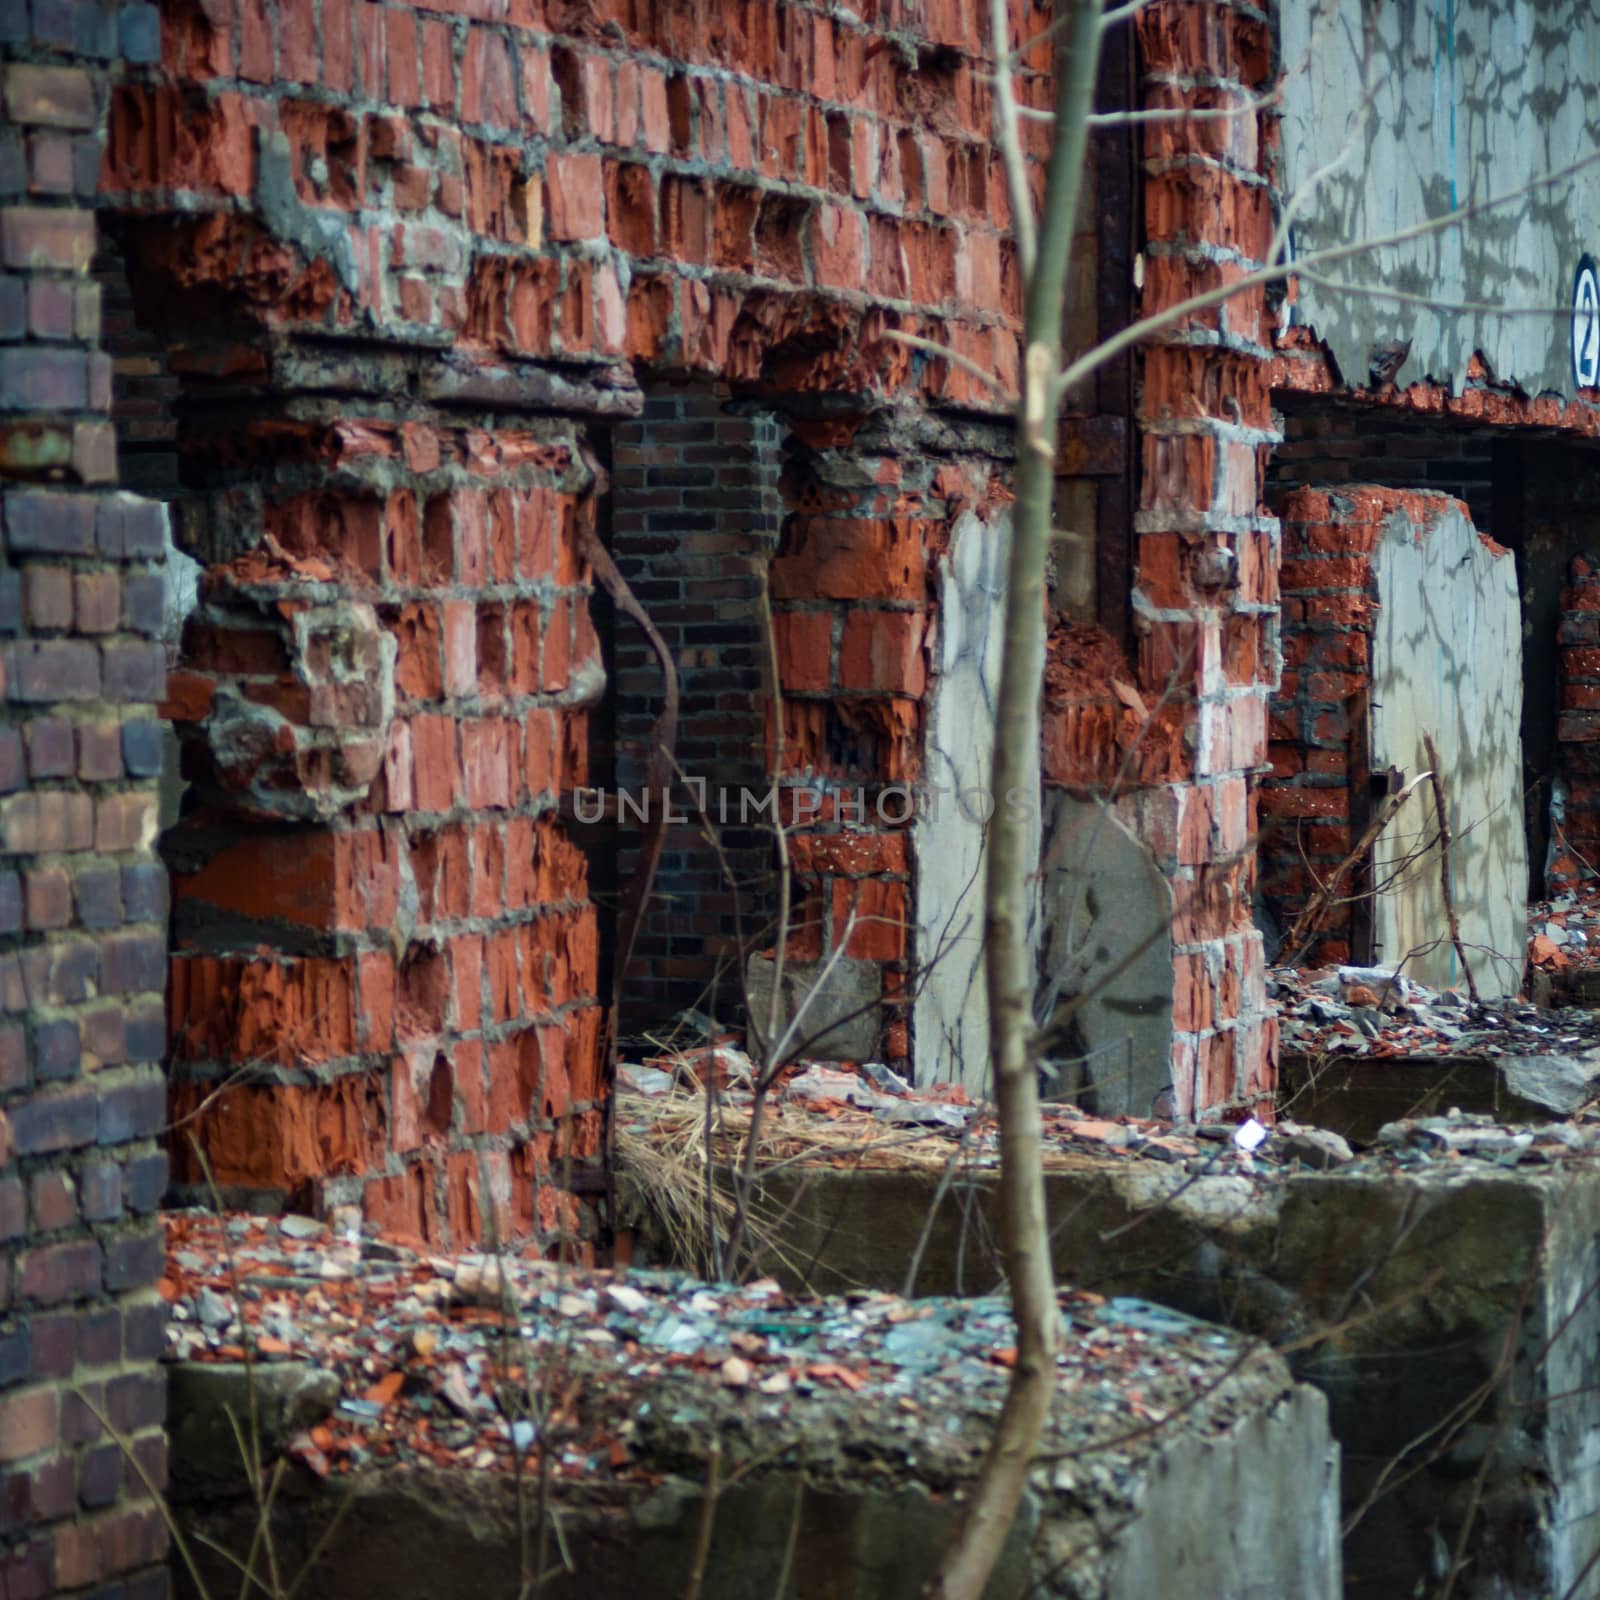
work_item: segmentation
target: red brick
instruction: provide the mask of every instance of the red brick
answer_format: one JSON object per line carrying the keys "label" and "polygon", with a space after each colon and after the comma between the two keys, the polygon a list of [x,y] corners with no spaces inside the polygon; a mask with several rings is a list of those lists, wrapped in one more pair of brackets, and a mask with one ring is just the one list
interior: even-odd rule
{"label": "red brick", "polygon": [[57,1438],[58,1398],[55,1389],[39,1387],[0,1395],[0,1462],[17,1461],[53,1448]]}
{"label": "red brick", "polygon": [[645,148],[652,154],[665,155],[671,146],[671,121],[668,103],[667,82],[665,76],[659,69],[648,66],[640,66],[641,118]]}
{"label": "red brick", "polygon": [[241,37],[239,76],[254,82],[270,83],[274,75],[274,17],[265,0],[240,0]]}
{"label": "red brick", "polygon": [[925,586],[924,525],[908,519],[881,521],[810,518],[794,519],[772,568],[772,591],[775,599],[922,599]]}
{"label": "red brick", "polygon": [[467,1032],[477,1032],[483,1024],[482,982],[485,942],[481,936],[464,936],[451,941],[449,948],[452,978],[455,1028]]}
{"label": "red brick", "polygon": [[477,654],[477,609],[472,601],[447,601],[443,608],[444,630],[444,688],[446,693],[453,696],[471,695],[476,692],[478,677]]}
{"label": "red brick", "polygon": [[553,154],[548,158],[546,214],[551,237],[557,240],[574,241],[601,237],[604,231],[604,192],[601,162],[597,155]]}
{"label": "red brick", "polygon": [[408,8],[398,7],[383,12],[384,30],[382,35],[387,61],[387,98],[393,104],[410,107],[420,104],[421,96],[416,18]]}
{"label": "red brick", "polygon": [[457,744],[457,723],[452,716],[421,716],[411,720],[413,772],[413,791],[417,808],[425,812],[442,812],[452,809],[459,792],[460,766]]}
{"label": "red brick", "polygon": [[454,108],[456,95],[453,33],[449,24],[425,19],[421,28],[423,90],[427,104],[435,110],[448,111]]}
{"label": "red brick", "polygon": [[434,701],[442,696],[444,679],[441,664],[441,629],[438,606],[424,602],[411,602],[403,607],[392,627],[397,640],[395,684],[403,695],[419,701]]}
{"label": "red brick", "polygon": [[550,91],[551,79],[549,53],[545,50],[521,41],[520,54],[522,73],[522,98],[525,124],[530,131],[543,133],[550,131]]}
{"label": "red brick", "polygon": [[322,0],[323,56],[322,81],[328,88],[348,93],[354,82],[351,0]]}
{"label": "red brick", "polygon": [[558,756],[557,713],[541,710],[528,712],[524,733],[524,781],[529,795],[535,797],[559,790],[562,786]]}
{"label": "red brick", "polygon": [[842,687],[905,695],[920,699],[926,687],[926,665],[922,648],[924,620],[921,613],[898,611],[850,611],[846,616],[840,651],[840,682]]}
{"label": "red brick", "polygon": [[516,86],[512,60],[504,36],[497,31],[475,25],[470,29],[462,67],[461,112],[463,121],[510,130],[518,125]]}
{"label": "red brick", "polygon": [[474,809],[503,809],[513,805],[520,795],[515,723],[499,719],[488,718],[463,721],[460,726],[461,754],[466,803]]}
{"label": "red brick", "polygon": [[395,1034],[396,978],[394,958],[386,952],[369,952],[358,956],[357,967],[360,1001],[358,1042],[364,1050],[385,1052],[393,1046]]}
{"label": "red brick", "polygon": [[278,33],[280,44],[280,71],[283,78],[308,85],[317,81],[320,67],[316,51],[316,18],[311,0],[277,0]]}
{"label": "red brick", "polygon": [[609,237],[618,248],[636,256],[649,257],[656,254],[654,181],[650,169],[639,162],[606,163],[606,206]]}
{"label": "red brick", "polygon": [[871,879],[839,879],[833,884],[833,926],[835,940],[843,937],[854,910],[855,921],[845,952],[848,957],[872,960],[895,961],[902,959],[906,949],[906,889],[904,884]]}

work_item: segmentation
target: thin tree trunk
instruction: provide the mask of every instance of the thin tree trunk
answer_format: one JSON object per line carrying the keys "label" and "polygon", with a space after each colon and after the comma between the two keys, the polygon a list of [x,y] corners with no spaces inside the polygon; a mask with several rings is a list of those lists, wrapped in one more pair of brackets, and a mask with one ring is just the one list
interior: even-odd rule
{"label": "thin tree trunk", "polygon": [[[1100,7],[1096,0],[1059,0],[1062,21],[1057,43],[1054,141],[1034,260],[1025,262],[1024,381],[1017,412],[1018,461],[992,774],[993,805],[985,887],[986,973],[1001,1159],[1002,1239],[1017,1331],[1017,1358],[1004,1406],[957,1540],[946,1553],[929,1591],[943,1600],[974,1600],[981,1594],[1015,1517],[1055,1388],[1059,1325],[1046,1219],[1037,1080],[1031,1050],[1034,974],[1026,934],[1030,831],[1008,796],[1030,809],[1038,803],[1036,772],[1046,631],[1044,580],[1052,516],[1062,320],[1100,44]],[[993,0],[994,50],[998,73],[1010,72],[1007,4]],[[1017,124],[1002,115],[996,136],[1015,151]],[[1013,210],[1021,211],[1026,197],[1013,194]]]}

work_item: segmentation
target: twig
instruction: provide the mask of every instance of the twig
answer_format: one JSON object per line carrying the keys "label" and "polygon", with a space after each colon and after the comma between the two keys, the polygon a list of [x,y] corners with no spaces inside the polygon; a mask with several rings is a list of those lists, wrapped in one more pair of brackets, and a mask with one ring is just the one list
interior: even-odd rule
{"label": "twig", "polygon": [[894,329],[885,329],[883,336],[892,341],[939,356],[957,366],[984,384],[1009,404],[1015,403],[1015,393],[996,375],[946,344]]}
{"label": "twig", "polygon": [[774,1590],[774,1600],[784,1600],[791,1580],[798,1540],[805,1489],[804,1478],[797,1480],[783,1560]]}
{"label": "twig", "polygon": [[1440,771],[1436,749],[1431,735],[1425,735],[1423,741],[1431,770],[1432,787],[1438,819],[1440,850],[1441,889],[1451,940],[1462,968],[1471,1002],[1477,1005],[1480,1001],[1478,990],[1462,944],[1458,917],[1455,907],[1452,887],[1450,854],[1451,836],[1443,775]]}
{"label": "twig", "polygon": [[999,64],[993,78],[995,98],[994,132],[1001,151],[1019,258],[1024,280],[1034,273],[1037,252],[1035,220],[1025,161],[1019,134],[1015,85],[1010,63],[1004,52],[1010,9],[1009,0],[990,0],[990,20]]}
{"label": "twig", "polygon": [[921,1264],[941,1207],[954,1179],[955,1175],[979,1118],[975,1115],[964,1124],[956,1145],[945,1164],[933,1197],[926,1211],[922,1227],[907,1270],[901,1298],[913,1299]]}
{"label": "twig", "polygon": [[1281,965],[1294,966],[1318,931],[1321,920],[1335,899],[1345,879],[1365,858],[1374,844],[1418,786],[1432,774],[1424,773],[1414,778],[1388,799],[1378,814],[1366,827],[1353,848],[1319,887],[1299,914],[1284,938],[1278,959]]}
{"label": "twig", "polygon": [[721,1485],[721,1444],[719,1439],[712,1438],[708,1455],[706,1488],[697,1529],[690,1570],[684,1594],[684,1600],[700,1600],[708,1561]]}

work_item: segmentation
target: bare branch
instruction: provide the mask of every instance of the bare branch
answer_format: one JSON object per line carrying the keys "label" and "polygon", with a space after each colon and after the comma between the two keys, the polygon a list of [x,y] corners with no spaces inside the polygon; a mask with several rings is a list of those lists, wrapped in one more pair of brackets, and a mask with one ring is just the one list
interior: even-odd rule
{"label": "bare branch", "polygon": [[[996,138],[1001,150],[1021,268],[1025,279],[1033,274],[1036,257],[1036,236],[1032,200],[1019,136],[1018,113],[1010,57],[1000,55],[993,79],[995,94],[994,117]],[[990,0],[991,28],[998,46],[1007,36],[1009,0]]]}
{"label": "bare branch", "polygon": [[[1095,130],[1125,128],[1178,121],[1199,122],[1227,120],[1273,108],[1280,102],[1284,91],[1282,85],[1268,94],[1253,97],[1244,103],[1225,107],[1201,108],[1173,107],[1151,108],[1135,111],[1096,113],[1087,118],[1088,127]],[[1039,111],[1033,115],[1048,117],[1053,114]]]}
{"label": "bare branch", "polygon": [[1008,388],[998,377],[975,362],[946,345],[898,330],[889,329],[884,331],[884,337],[907,346],[934,354],[953,363],[983,383],[1009,404],[1015,404],[1016,392]]}
{"label": "bare branch", "polygon": [[1374,844],[1416,789],[1431,774],[1423,773],[1412,779],[1386,801],[1384,805],[1365,829],[1353,848],[1309,898],[1285,936],[1278,956],[1283,965],[1293,965],[1317,933],[1322,918],[1335,902],[1335,898],[1345,879],[1363,860]]}
{"label": "bare branch", "polygon": [[1572,304],[1541,306],[1508,306],[1489,302],[1444,300],[1378,283],[1354,283],[1337,279],[1318,272],[1300,263],[1296,270],[1296,276],[1330,292],[1391,301],[1415,306],[1435,312],[1512,318],[1523,317],[1572,317],[1576,310]]}
{"label": "bare branch", "polygon": [[1071,362],[1060,375],[1060,386],[1070,389],[1092,375],[1120,353],[1158,333],[1164,332],[1195,312],[1223,304],[1247,290],[1292,278],[1309,266],[1314,268],[1437,233],[1567,180],[1600,162],[1599,149],[1564,167],[1543,174],[1506,193],[1462,205],[1449,212],[1376,238],[1336,245],[1313,253],[1300,262],[1279,262],[1256,268],[1233,282],[1202,292],[1136,321]]}

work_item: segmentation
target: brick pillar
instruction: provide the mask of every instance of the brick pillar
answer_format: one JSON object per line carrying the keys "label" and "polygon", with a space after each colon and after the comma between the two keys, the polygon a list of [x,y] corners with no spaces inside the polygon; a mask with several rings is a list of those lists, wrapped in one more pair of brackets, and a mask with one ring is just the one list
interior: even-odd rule
{"label": "brick pillar", "polygon": [[[191,793],[167,847],[175,866],[171,1006],[174,1114],[191,1114],[220,1186],[253,1200],[324,1211],[348,1203],[387,1229],[444,1244],[591,1236],[567,1189],[600,1161],[598,931],[584,861],[556,817],[561,792],[586,781],[586,710],[604,685],[578,532],[594,508],[572,428],[469,427],[359,413],[311,423],[271,415],[252,397],[230,418],[222,400],[187,412],[178,442],[186,479],[199,484],[207,463],[229,463],[183,510],[212,557],[171,684]],[[194,1161],[175,1150],[177,1180],[200,1184]]]}
{"label": "brick pillar", "polygon": [[[922,453],[904,454],[894,437],[854,421],[794,424],[795,456],[787,485],[789,512],[771,575],[784,713],[781,777],[797,832],[790,845],[799,889],[790,961],[818,964],[839,948],[855,994],[881,993],[874,1056],[904,1068],[911,1057],[906,998],[913,957],[909,830],[912,795],[922,775],[931,558],[945,543],[949,510],[935,481],[939,464]],[[859,1048],[840,1037],[822,1043],[817,1055],[862,1058],[871,1040],[858,1023]]]}
{"label": "brick pillar", "polygon": [[165,1525],[134,1472],[95,1416],[98,1409],[127,1437],[156,1484],[164,1479],[163,1304],[154,1290],[164,1259],[157,1208],[167,1164],[155,1141],[165,1119],[162,1074],[166,876],[153,855],[161,739],[153,708],[162,695],[163,507],[116,491],[108,357],[99,352],[99,290],[87,276],[96,236],[92,196],[111,67],[119,55],[149,60],[158,45],[154,6],[46,6],[8,8],[0,76],[9,127],[0,132],[0,661],[0,1303],[0,1591],[12,1600],[83,1591],[149,1600],[167,1593]]}
{"label": "brick pillar", "polygon": [[[1258,504],[1265,461],[1277,439],[1269,401],[1268,312],[1258,289],[1192,315],[1154,340],[1145,353],[1139,423],[1143,442],[1135,610],[1141,682],[1147,699],[1173,682],[1190,710],[1185,735],[1187,780],[1152,798],[1145,834],[1172,878],[1183,910],[1175,927],[1179,994],[1202,998],[1180,1006],[1173,1058],[1174,1090],[1181,1111],[1241,1102],[1266,1107],[1275,1080],[1276,1026],[1265,1006],[1263,944],[1250,919],[1254,865],[1245,845],[1255,830],[1257,777],[1266,760],[1267,703],[1277,675],[1278,524]],[[1143,178],[1148,262],[1142,308],[1148,314],[1235,279],[1263,258],[1273,229],[1269,122],[1257,113],[1222,119],[1153,121],[1144,132]],[[1151,5],[1137,20],[1148,107],[1219,103],[1261,92],[1272,72],[1270,23],[1255,7],[1219,0]]]}
{"label": "brick pillar", "polygon": [[[741,822],[740,793],[760,797],[767,784],[762,692],[766,643],[759,618],[760,574],[776,542],[779,522],[779,424],[771,415],[729,412],[725,384],[652,388],[640,419],[615,428],[611,520],[614,554],[624,575],[675,657],[681,697],[676,756],[687,778],[703,780],[728,871],[740,882],[738,913],[723,865],[706,845],[698,820],[671,828],[624,990],[628,1027],[658,1024],[681,1006],[705,1006],[718,966],[737,962],[739,922],[752,938],[773,911],[771,834],[750,815]],[[651,728],[660,709],[660,674],[653,654],[634,624],[622,620],[616,636],[616,785],[632,794],[644,786]],[[739,1011],[738,973],[729,966],[716,990],[718,1015],[727,1019]],[[630,847],[618,863],[619,882],[627,882],[638,856]],[[675,802],[680,815],[692,809],[681,789]]]}

